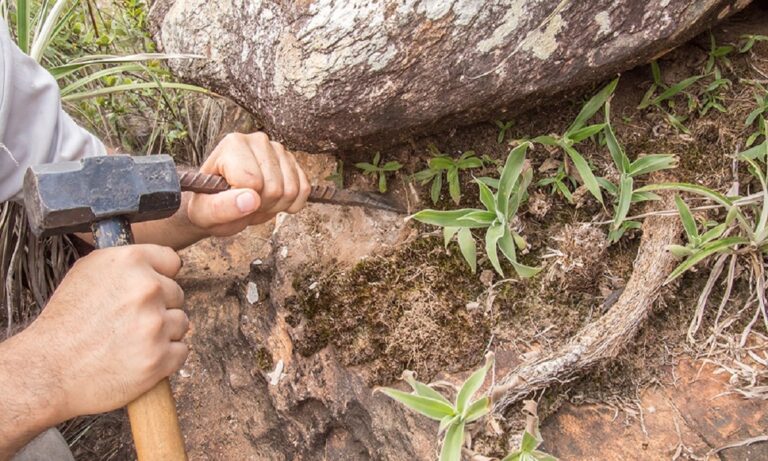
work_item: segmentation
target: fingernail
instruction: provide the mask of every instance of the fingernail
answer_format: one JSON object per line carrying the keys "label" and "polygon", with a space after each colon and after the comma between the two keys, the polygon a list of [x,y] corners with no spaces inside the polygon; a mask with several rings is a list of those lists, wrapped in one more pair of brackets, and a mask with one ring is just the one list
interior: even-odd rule
{"label": "fingernail", "polygon": [[236,204],[239,210],[243,213],[249,213],[255,210],[256,206],[256,201],[253,193],[249,192],[243,192],[236,197]]}

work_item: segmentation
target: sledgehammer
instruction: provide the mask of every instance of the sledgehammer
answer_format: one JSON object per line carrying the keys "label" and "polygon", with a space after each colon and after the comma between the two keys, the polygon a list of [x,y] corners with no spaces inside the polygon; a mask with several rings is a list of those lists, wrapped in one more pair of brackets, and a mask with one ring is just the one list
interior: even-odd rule
{"label": "sledgehammer", "polygon": [[[137,157],[116,155],[89,158],[76,162],[65,162],[31,167],[26,173],[24,181],[24,202],[32,230],[39,236],[92,231],[96,248],[128,245],[133,243],[131,223],[165,218],[174,214],[181,204],[181,189],[174,162],[168,155]],[[169,382],[167,378],[126,406],[139,461],[187,461],[185,447]]]}

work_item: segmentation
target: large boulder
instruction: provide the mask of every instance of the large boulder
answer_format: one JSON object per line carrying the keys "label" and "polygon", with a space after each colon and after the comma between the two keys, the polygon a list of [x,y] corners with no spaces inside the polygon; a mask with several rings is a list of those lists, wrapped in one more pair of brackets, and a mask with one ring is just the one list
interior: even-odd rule
{"label": "large boulder", "polygon": [[280,0],[232,0],[224,2],[201,0],[158,0],[151,15],[156,38],[165,51],[203,54],[208,59],[173,62],[172,67],[180,77],[231,97],[256,115],[268,130],[291,147],[318,151],[386,144],[452,124],[466,124],[525,109],[545,97],[596,81],[646,61],[692,37],[715,21],[749,4],[751,0],[449,0],[309,0],[292,3]]}

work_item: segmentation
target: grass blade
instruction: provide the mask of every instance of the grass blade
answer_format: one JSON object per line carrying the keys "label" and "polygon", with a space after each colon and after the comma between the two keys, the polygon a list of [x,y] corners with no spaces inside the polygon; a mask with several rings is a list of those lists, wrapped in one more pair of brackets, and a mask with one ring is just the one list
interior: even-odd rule
{"label": "grass blade", "polygon": [[58,23],[60,15],[66,6],[69,0],[57,0],[45,16],[39,33],[34,38],[31,44],[31,48],[29,54],[36,62],[41,63],[43,53],[48,46]]}
{"label": "grass blade", "polygon": [[479,194],[481,203],[486,207],[488,211],[495,213],[496,212],[496,208],[493,193],[488,186],[481,181],[477,180],[476,181],[478,184],[479,190]]}
{"label": "grass blade", "polygon": [[651,154],[639,158],[630,164],[629,173],[634,177],[666,169],[676,168],[677,164],[677,160],[673,155],[663,154]]}
{"label": "grass blade", "polygon": [[490,398],[486,396],[476,401],[470,405],[466,412],[464,419],[466,423],[470,423],[484,416],[489,413],[490,409]]}
{"label": "grass blade", "polygon": [[29,54],[30,26],[30,20],[29,3],[25,0],[17,0],[16,4],[17,16],[17,21],[16,28],[18,47],[25,53]]}
{"label": "grass blade", "polygon": [[82,87],[90,83],[105,77],[116,75],[126,72],[140,72],[146,68],[136,63],[132,63],[115,66],[92,73],[75,81],[63,88],[60,92],[63,97]]}
{"label": "grass blade", "polygon": [[453,201],[458,205],[461,198],[461,194],[458,170],[455,166],[447,171],[446,178],[448,182],[449,190],[449,194]]}
{"label": "grass blade", "polygon": [[413,372],[408,371],[404,373],[404,378],[418,395],[436,400],[441,401],[447,405],[452,406],[451,402],[447,400],[444,396],[427,385],[418,381],[414,377]]}
{"label": "grass blade", "polygon": [[456,227],[447,226],[443,228],[444,246],[447,248],[449,244],[460,228]]}
{"label": "grass blade", "polygon": [[749,240],[743,237],[738,236],[734,236],[715,241],[702,247],[702,248],[675,268],[663,284],[667,284],[672,281],[697,264],[712,255],[718,253],[728,250],[731,246],[742,244],[748,244]]}
{"label": "grass blade", "polygon": [[623,174],[629,172],[630,162],[623,148],[619,143],[616,137],[610,122],[610,100],[605,105],[605,129],[606,143],[615,165],[618,171]]}
{"label": "grass blade", "polygon": [[430,193],[430,197],[434,205],[439,200],[442,187],[442,173],[438,171],[433,180]]}
{"label": "grass blade", "polygon": [[473,226],[459,220],[460,218],[464,217],[468,214],[474,212],[482,211],[484,210],[470,209],[464,209],[445,211],[426,209],[427,210],[422,210],[412,215],[411,218],[423,223],[443,227],[485,227],[487,226],[477,225]]}
{"label": "grass blade", "polygon": [[[664,101],[665,101],[674,97],[683,91],[703,77],[704,76],[698,75],[700,76],[694,76],[687,78],[676,84],[669,87],[657,97],[651,100],[648,105],[657,105]],[[638,109],[643,109],[648,106],[638,107]]]}
{"label": "grass blade", "polygon": [[585,159],[573,147],[565,145],[564,147],[575,166],[585,185],[592,195],[597,199],[599,203],[604,204],[602,195],[600,191],[600,187],[591,169]]}
{"label": "grass blade", "polygon": [[62,101],[69,102],[75,102],[95,97],[104,96],[114,93],[150,89],[157,89],[161,90],[168,89],[174,89],[205,94],[214,96],[214,93],[204,88],[198,86],[186,84],[170,82],[147,82],[145,83],[134,83],[96,89],[72,94],[62,97]]}
{"label": "grass blade", "polygon": [[496,271],[502,276],[504,276],[504,274],[499,261],[497,250],[497,244],[504,234],[504,230],[505,224],[499,222],[489,227],[486,233],[485,240],[485,248],[487,257]]}
{"label": "grass blade", "polygon": [[618,83],[619,78],[616,78],[607,85],[594,96],[584,105],[572,124],[566,131],[566,137],[570,137],[571,134],[582,128],[587,121],[592,118],[597,111],[605,104],[613,93]]}
{"label": "grass blade", "polygon": [[476,273],[477,262],[476,251],[476,246],[475,241],[469,228],[461,228],[458,232],[458,242],[462,255],[469,265],[473,274]]}
{"label": "grass blade", "polygon": [[579,129],[572,133],[568,136],[575,144],[589,138],[603,130],[606,124],[594,124]]}
{"label": "grass blade", "polygon": [[690,211],[690,210],[686,203],[681,199],[679,195],[675,195],[675,202],[685,231],[689,242],[693,243],[697,242],[699,238],[699,234],[696,222]]}
{"label": "grass blade", "polygon": [[616,206],[612,226],[612,230],[618,230],[625,219],[628,213],[631,203],[633,183],[632,177],[628,175],[623,175],[620,182],[618,202]]}
{"label": "grass blade", "polygon": [[508,208],[509,197],[512,193],[524,166],[526,152],[530,144],[526,142],[516,147],[510,151],[499,179],[499,187],[496,196],[496,209],[502,212]]}

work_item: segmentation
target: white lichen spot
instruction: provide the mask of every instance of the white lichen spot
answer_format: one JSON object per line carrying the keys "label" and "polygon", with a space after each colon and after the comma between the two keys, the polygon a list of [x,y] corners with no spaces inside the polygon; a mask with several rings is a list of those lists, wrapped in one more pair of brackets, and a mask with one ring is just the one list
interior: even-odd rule
{"label": "white lichen spot", "polygon": [[244,42],[243,45],[240,58],[243,63],[247,61],[250,51],[250,47],[248,42]]}
{"label": "white lichen spot", "polygon": [[373,71],[377,71],[382,69],[387,66],[387,65],[397,53],[397,49],[394,45],[390,45],[382,52],[373,54],[368,58],[367,62],[370,67]]}
{"label": "white lichen spot", "polygon": [[454,16],[453,22],[457,25],[461,26],[465,26],[469,24],[478,17],[485,3],[483,0],[457,0],[453,5],[452,9]]}
{"label": "white lichen spot", "polygon": [[530,52],[536,57],[542,60],[548,59],[558,47],[558,43],[556,38],[557,34],[561,31],[565,24],[560,13],[552,17],[547,23],[544,30],[536,29],[529,32],[520,46],[522,50]]}
{"label": "white lichen spot", "polygon": [[661,0],[660,3],[660,7],[663,8],[667,7],[670,3],[670,0]]}
{"label": "white lichen spot", "polygon": [[608,34],[611,30],[611,21],[609,13],[606,10],[595,15],[595,21],[599,27],[599,33],[604,34]]}
{"label": "white lichen spot", "polygon": [[518,28],[520,18],[528,12],[525,8],[526,0],[513,0],[507,7],[506,13],[502,19],[500,24],[495,28],[490,37],[481,41],[477,45],[477,50],[482,53],[486,53],[506,43],[506,38]]}
{"label": "white lichen spot", "polygon": [[431,20],[436,20],[441,18],[447,14],[451,9],[453,5],[453,1],[439,0],[425,0],[420,2],[416,10],[420,14]]}

